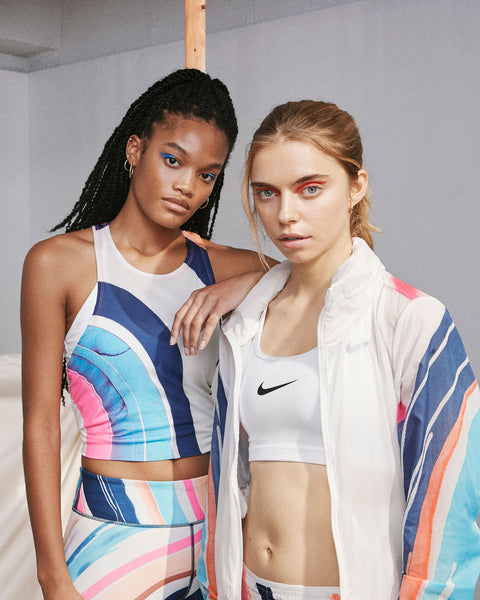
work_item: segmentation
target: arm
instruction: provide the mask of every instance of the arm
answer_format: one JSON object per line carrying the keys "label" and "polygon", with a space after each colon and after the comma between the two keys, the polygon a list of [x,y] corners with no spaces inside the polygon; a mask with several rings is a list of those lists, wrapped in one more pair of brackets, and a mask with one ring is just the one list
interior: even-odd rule
{"label": "arm", "polygon": [[23,455],[28,504],[37,558],[37,574],[45,600],[76,600],[82,598],[74,588],[65,563],[63,548],[60,499],[60,427],[59,410],[61,386],[63,343],[65,328],[66,295],[60,280],[61,265],[53,246],[48,240],[32,248],[25,260],[22,283],[21,317],[22,329],[22,384],[24,423]]}
{"label": "arm", "polygon": [[[208,343],[221,317],[235,309],[260,279],[265,271],[256,252],[223,246],[206,241],[205,245],[209,254],[217,283],[194,291],[176,314],[172,329],[171,345],[175,344],[183,328],[183,342],[186,349],[186,354],[196,354],[199,348],[203,349]],[[270,268],[278,262],[267,257]]]}
{"label": "arm", "polygon": [[406,499],[403,538],[403,576],[399,599],[410,600],[414,598],[435,599],[446,597],[452,599],[472,597],[480,571],[480,535],[476,522],[480,508],[480,393],[460,338],[448,311],[432,298],[424,297],[413,301],[398,321],[396,337],[396,355],[401,374],[399,381],[401,405],[406,409],[399,424],[399,435]]}

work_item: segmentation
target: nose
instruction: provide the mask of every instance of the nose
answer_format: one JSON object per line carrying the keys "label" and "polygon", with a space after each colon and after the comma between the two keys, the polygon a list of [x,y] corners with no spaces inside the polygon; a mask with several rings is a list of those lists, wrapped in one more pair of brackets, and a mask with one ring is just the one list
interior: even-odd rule
{"label": "nose", "polygon": [[178,176],[174,184],[174,189],[178,191],[183,195],[188,197],[192,197],[194,193],[195,184],[195,180],[194,173],[186,170],[178,171]]}
{"label": "nose", "polygon": [[280,199],[278,219],[283,224],[293,223],[298,221],[298,217],[297,204],[296,200],[295,195],[289,192],[283,192]]}

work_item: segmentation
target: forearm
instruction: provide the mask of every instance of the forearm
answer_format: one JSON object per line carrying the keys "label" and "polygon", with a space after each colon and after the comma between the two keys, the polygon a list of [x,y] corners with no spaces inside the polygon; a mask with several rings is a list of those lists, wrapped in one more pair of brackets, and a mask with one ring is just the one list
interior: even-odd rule
{"label": "forearm", "polygon": [[183,332],[183,340],[186,355],[197,354],[198,348],[203,349],[208,343],[221,317],[225,316],[237,307],[261,278],[264,272],[260,270],[252,270],[228,278],[218,283],[194,291],[177,313],[171,329],[172,334],[171,343],[176,344],[181,328]]}
{"label": "forearm", "polygon": [[46,598],[52,589],[66,585],[72,585],[68,572],[64,556],[61,518],[60,473],[60,432],[56,428],[32,423],[26,420],[24,430],[23,456],[28,505],[36,553],[38,579]]}

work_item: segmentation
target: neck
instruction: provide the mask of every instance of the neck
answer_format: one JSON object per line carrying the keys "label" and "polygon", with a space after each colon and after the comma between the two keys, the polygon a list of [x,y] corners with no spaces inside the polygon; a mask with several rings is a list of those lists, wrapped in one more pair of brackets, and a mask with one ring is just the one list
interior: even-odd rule
{"label": "neck", "polygon": [[130,211],[128,206],[124,205],[117,217],[110,224],[110,230],[118,246],[130,248],[145,256],[152,256],[160,253],[171,247],[175,242],[183,244],[184,240],[182,232],[179,228],[169,229],[155,223],[149,219],[145,218],[136,211]]}

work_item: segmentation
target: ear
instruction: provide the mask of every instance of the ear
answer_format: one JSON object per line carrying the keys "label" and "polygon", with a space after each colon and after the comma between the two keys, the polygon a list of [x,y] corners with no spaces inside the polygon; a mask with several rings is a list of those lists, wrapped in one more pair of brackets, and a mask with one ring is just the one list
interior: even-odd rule
{"label": "ear", "polygon": [[361,201],[367,192],[368,188],[368,172],[361,168],[358,172],[356,180],[351,184],[350,191],[350,203],[351,208]]}
{"label": "ear", "polygon": [[139,159],[142,152],[142,145],[140,137],[136,134],[132,134],[128,139],[126,146],[126,156],[130,164],[135,167]]}

